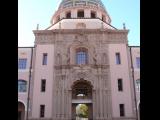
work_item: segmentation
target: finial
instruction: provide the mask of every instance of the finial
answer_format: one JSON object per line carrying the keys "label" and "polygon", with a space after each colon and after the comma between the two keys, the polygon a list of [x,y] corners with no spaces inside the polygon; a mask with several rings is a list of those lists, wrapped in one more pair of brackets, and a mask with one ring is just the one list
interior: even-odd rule
{"label": "finial", "polygon": [[39,30],[39,24],[37,24],[37,30]]}
{"label": "finial", "polygon": [[123,23],[123,28],[125,31],[126,28],[125,23]]}

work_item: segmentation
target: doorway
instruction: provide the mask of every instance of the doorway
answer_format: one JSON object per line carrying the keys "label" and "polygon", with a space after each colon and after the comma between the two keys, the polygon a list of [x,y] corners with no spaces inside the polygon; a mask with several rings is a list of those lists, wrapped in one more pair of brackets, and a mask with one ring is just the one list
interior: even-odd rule
{"label": "doorway", "polygon": [[18,102],[18,120],[24,120],[25,114],[25,107],[23,103],[22,102]]}
{"label": "doorway", "polygon": [[73,84],[72,89],[72,120],[93,120],[93,114],[92,99],[92,88],[93,88],[90,82],[84,80],[81,80],[77,81]]}

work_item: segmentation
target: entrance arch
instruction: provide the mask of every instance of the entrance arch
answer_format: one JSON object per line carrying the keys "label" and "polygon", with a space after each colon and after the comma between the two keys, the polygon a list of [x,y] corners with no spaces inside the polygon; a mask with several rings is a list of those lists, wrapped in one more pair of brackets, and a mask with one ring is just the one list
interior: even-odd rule
{"label": "entrance arch", "polygon": [[[79,80],[75,82],[74,83],[72,86],[72,120],[92,120],[93,118],[93,110],[92,95],[92,91],[93,87],[89,81],[83,80]],[[78,108],[79,107],[85,107],[85,106],[87,107],[83,109],[87,109],[86,112],[87,115],[86,116],[84,115],[83,117],[83,114],[77,114]]]}
{"label": "entrance arch", "polygon": [[22,102],[18,102],[18,120],[24,120],[25,114],[25,106]]}

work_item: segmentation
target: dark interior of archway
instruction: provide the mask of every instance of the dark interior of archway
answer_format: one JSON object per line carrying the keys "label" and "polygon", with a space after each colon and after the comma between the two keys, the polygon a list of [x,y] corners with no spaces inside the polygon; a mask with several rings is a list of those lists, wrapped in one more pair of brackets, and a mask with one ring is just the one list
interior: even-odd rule
{"label": "dark interior of archway", "polygon": [[20,102],[18,102],[18,120],[24,120],[25,108],[24,104]]}
{"label": "dark interior of archway", "polygon": [[75,99],[91,99],[92,97],[92,88],[91,84],[85,81],[80,81],[76,83],[75,83],[72,88],[72,98]]}

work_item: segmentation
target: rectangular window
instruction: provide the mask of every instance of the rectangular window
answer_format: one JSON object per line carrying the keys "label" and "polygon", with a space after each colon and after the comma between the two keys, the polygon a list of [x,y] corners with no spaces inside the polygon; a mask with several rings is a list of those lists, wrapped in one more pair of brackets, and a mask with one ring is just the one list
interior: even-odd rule
{"label": "rectangular window", "polygon": [[46,88],[46,81],[47,80],[43,79],[41,81],[41,92],[45,92]]}
{"label": "rectangular window", "polygon": [[121,62],[120,53],[116,53],[116,64],[121,64]]}
{"label": "rectangular window", "polygon": [[84,17],[84,11],[78,11],[78,17],[81,17],[79,18]]}
{"label": "rectangular window", "polygon": [[26,69],[27,61],[27,59],[25,58],[23,59],[19,59],[18,62],[18,69]]}
{"label": "rectangular window", "polygon": [[66,14],[66,18],[71,18],[71,12],[69,12]]}
{"label": "rectangular window", "polygon": [[136,57],[136,67],[139,68],[140,68],[140,57]]}
{"label": "rectangular window", "polygon": [[40,105],[40,116],[41,118],[45,117],[45,105]]}
{"label": "rectangular window", "polygon": [[120,111],[120,115],[121,117],[125,116],[125,113],[124,104],[119,104]]}
{"label": "rectangular window", "polygon": [[91,12],[91,18],[96,18],[96,13],[95,12]]}
{"label": "rectangular window", "polygon": [[123,84],[122,79],[118,79],[118,91],[123,91]]}
{"label": "rectangular window", "polygon": [[47,65],[47,53],[43,53],[43,64],[42,62],[43,65]]}

